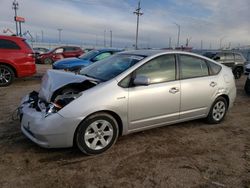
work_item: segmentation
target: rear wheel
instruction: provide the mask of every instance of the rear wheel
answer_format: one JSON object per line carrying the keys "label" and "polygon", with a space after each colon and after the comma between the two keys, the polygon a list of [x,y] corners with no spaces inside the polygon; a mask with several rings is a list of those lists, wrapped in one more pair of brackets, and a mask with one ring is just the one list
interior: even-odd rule
{"label": "rear wheel", "polygon": [[9,85],[13,82],[15,75],[13,70],[9,67],[5,65],[0,65],[0,87],[8,86]]}
{"label": "rear wheel", "polygon": [[238,67],[236,68],[235,69],[233,72],[235,79],[239,79],[241,77],[243,70],[242,72],[242,68]]}
{"label": "rear wheel", "polygon": [[226,114],[228,105],[226,99],[223,97],[218,97],[214,102],[207,117],[207,122],[211,124],[217,124],[221,122],[224,118]]}
{"label": "rear wheel", "polygon": [[104,113],[98,113],[89,117],[79,125],[75,135],[75,140],[78,148],[84,153],[88,155],[93,155],[102,153],[107,150],[116,142],[118,135],[118,125],[116,121],[111,115]]}

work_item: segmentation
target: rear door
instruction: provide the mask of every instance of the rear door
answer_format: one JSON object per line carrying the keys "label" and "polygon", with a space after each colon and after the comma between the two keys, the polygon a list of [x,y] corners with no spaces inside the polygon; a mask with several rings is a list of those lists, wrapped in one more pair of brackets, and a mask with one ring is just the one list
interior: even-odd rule
{"label": "rear door", "polygon": [[210,108],[211,102],[217,90],[217,84],[218,80],[217,75],[210,75],[208,63],[205,60],[195,56],[187,55],[179,55],[180,68],[181,90],[181,100],[180,115],[180,119],[186,119],[196,117],[204,116],[207,112],[208,108]]}
{"label": "rear door", "polygon": [[147,76],[150,80],[150,84],[147,86],[135,86],[129,88],[129,101],[128,105],[129,127],[130,130],[136,129],[140,129],[144,127],[157,126],[169,122],[174,121],[179,119],[180,97],[180,81],[176,79],[176,59],[174,54],[169,55],[164,55],[151,60],[140,67],[135,71],[133,77],[140,75],[141,76]]}

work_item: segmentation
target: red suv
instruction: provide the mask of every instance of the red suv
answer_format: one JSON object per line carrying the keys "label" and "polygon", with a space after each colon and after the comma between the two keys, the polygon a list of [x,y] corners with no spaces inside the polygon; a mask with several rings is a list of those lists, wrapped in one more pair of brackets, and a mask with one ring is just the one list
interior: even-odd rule
{"label": "red suv", "polygon": [[58,47],[46,53],[38,55],[37,58],[37,63],[47,64],[51,64],[58,60],[65,58],[74,57],[78,57],[82,55],[83,54],[83,50],[79,47],[71,46],[61,46],[63,47]]}
{"label": "red suv", "polygon": [[0,87],[10,85],[13,81],[15,77],[23,77],[30,76],[36,73],[35,56],[35,55],[32,49],[24,39],[20,37],[12,36],[6,36],[0,35]]}

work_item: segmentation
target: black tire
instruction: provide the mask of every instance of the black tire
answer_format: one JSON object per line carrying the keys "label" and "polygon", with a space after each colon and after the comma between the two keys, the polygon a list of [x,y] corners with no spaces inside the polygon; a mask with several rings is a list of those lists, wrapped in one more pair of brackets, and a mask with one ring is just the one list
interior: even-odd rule
{"label": "black tire", "polygon": [[[114,117],[108,114],[104,113],[98,113],[89,117],[80,124],[76,131],[75,136],[75,142],[78,148],[84,153],[88,155],[95,155],[100,154],[104,152],[110,148],[116,141],[118,136],[118,126],[117,122]],[[101,129],[104,124],[108,124],[107,125],[103,131]],[[91,127],[95,125],[98,129],[95,130]],[[106,135],[107,133],[112,134],[112,136],[108,136]],[[102,143],[102,142],[104,142],[105,147]],[[88,139],[87,135],[89,135]]]}
{"label": "black tire", "polygon": [[233,72],[235,79],[240,79],[242,75],[243,71],[242,72],[242,68],[238,67],[236,68],[235,68]]}
{"label": "black tire", "polygon": [[53,60],[50,58],[45,58],[44,60],[44,64],[53,64]]}
{"label": "black tire", "polygon": [[10,85],[13,81],[15,77],[14,71],[9,67],[5,65],[0,65],[0,87],[5,87]]}
{"label": "black tire", "polygon": [[250,80],[248,77],[247,80],[246,80],[244,88],[247,95],[250,95]]}
{"label": "black tire", "polygon": [[[218,97],[214,102],[206,119],[209,124],[216,124],[220,123],[224,119],[227,112],[228,107],[227,100],[223,97]],[[221,108],[219,107],[220,105],[221,107]]]}

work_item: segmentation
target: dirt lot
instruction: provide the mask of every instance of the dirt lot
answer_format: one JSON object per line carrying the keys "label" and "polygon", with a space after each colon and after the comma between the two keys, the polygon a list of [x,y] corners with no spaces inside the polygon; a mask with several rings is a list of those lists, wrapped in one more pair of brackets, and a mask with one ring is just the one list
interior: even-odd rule
{"label": "dirt lot", "polygon": [[0,187],[104,187],[237,187],[250,188],[250,97],[245,95],[243,88],[246,76],[237,81],[238,94],[235,105],[228,114],[226,119],[221,125],[208,125],[201,120],[173,125],[134,134],[119,138],[117,143],[107,152],[101,155],[89,157],[82,154],[75,148],[65,149],[43,149],[29,141],[21,132],[18,120],[12,120],[11,115],[18,105],[22,96],[31,91],[38,89],[41,80],[41,76],[48,66],[39,65],[38,68],[38,74],[31,78],[16,80],[14,84],[6,88],[0,88]]}

